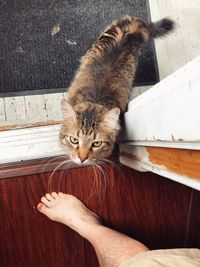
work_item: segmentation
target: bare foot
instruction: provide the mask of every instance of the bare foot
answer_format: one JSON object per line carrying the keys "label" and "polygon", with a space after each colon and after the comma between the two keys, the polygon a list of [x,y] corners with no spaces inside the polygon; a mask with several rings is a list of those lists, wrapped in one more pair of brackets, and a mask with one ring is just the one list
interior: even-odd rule
{"label": "bare foot", "polygon": [[77,232],[84,237],[87,238],[88,233],[91,231],[92,227],[96,226],[101,224],[98,216],[87,208],[82,202],[72,195],[66,194],[60,192],[58,193],[52,192],[51,194],[47,194],[41,198],[41,202],[38,204],[37,209],[51,220],[59,222],[64,224],[71,228]]}

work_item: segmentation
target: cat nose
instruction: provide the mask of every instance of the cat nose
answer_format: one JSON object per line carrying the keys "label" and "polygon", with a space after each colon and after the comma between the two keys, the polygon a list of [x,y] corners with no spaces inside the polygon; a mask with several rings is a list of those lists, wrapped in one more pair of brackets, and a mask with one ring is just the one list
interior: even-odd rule
{"label": "cat nose", "polygon": [[82,164],[86,159],[88,159],[89,152],[88,149],[79,148],[78,155],[79,158]]}
{"label": "cat nose", "polygon": [[79,158],[82,164],[87,158],[88,157],[80,157],[79,155]]}
{"label": "cat nose", "polygon": [[88,154],[79,153],[79,155],[78,156],[82,164],[85,160],[89,159],[88,158]]}

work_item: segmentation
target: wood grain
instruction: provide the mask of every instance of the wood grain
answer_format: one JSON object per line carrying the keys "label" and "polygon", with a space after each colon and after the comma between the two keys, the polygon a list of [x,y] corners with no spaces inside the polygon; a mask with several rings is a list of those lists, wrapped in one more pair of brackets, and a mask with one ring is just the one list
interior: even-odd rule
{"label": "wood grain", "polygon": [[191,205],[190,214],[188,224],[188,229],[187,238],[186,242],[187,246],[192,247],[199,247],[200,245],[200,213],[199,209],[200,205],[200,194],[198,191],[194,190],[193,190],[192,194]]}
{"label": "wood grain", "polygon": [[[125,167],[118,168],[111,165],[107,165],[104,177],[99,173],[96,179],[93,170],[89,167],[73,169],[69,169],[66,173],[57,170],[52,177],[51,172],[34,174],[24,176],[16,178],[4,179],[0,179],[0,194],[1,198],[0,213],[1,220],[0,223],[1,234],[0,245],[0,267],[7,267],[25,266],[34,267],[64,267],[68,266],[79,267],[83,267],[98,266],[97,259],[93,249],[90,244],[77,234],[67,227],[55,222],[51,221],[37,211],[36,206],[42,195],[48,192],[55,191],[62,191],[74,195],[83,201],[87,206],[101,217],[105,225],[109,226],[143,242],[151,248],[167,248],[187,246],[186,242],[188,239],[187,233],[188,221],[188,217],[191,213],[191,196],[192,190],[185,186],[168,180],[151,173],[142,174]],[[195,236],[191,235],[189,246],[200,246],[199,240],[195,240]]]}
{"label": "wood grain", "polygon": [[52,171],[56,168],[58,169],[56,170],[62,169],[59,166],[62,161],[59,157],[55,157],[51,158],[48,158],[41,160],[24,161],[17,163],[0,164],[0,179],[2,179],[14,177],[22,177],[27,175],[44,173]]}
{"label": "wood grain", "polygon": [[200,180],[200,151],[198,150],[193,150],[179,149],[169,148],[151,147],[147,147],[146,149],[148,153],[149,157],[149,161],[154,164],[159,166],[163,166],[166,170],[177,173],[177,174],[182,175]]}

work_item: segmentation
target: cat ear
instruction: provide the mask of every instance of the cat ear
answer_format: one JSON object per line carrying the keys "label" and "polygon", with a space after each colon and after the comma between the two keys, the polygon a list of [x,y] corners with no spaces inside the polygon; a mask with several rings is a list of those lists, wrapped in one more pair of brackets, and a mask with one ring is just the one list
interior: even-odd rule
{"label": "cat ear", "polygon": [[63,99],[61,102],[61,107],[63,114],[63,118],[66,119],[70,118],[74,120],[75,122],[76,120],[76,113],[71,105]]}
{"label": "cat ear", "polygon": [[117,130],[121,130],[120,129],[119,121],[120,109],[116,107],[117,108],[114,108],[110,110],[104,114],[103,120],[108,126]]}

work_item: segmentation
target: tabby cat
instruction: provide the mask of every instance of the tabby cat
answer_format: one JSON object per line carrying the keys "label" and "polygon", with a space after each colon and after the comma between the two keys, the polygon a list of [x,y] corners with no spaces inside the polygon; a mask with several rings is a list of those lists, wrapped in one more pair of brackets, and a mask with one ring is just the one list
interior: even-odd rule
{"label": "tabby cat", "polygon": [[126,109],[136,70],[141,49],[146,42],[150,39],[163,36],[173,29],[174,24],[172,20],[166,18],[154,23],[147,23],[140,19],[130,16],[126,16],[121,19],[116,21],[103,32],[83,57],[82,57],[80,66],[69,88],[68,93],[67,100],[63,100],[61,105],[63,114],[63,122],[60,133],[60,141],[63,148],[72,161],[79,164],[84,163],[91,163],[106,158],[111,155],[120,129],[119,117]]}

